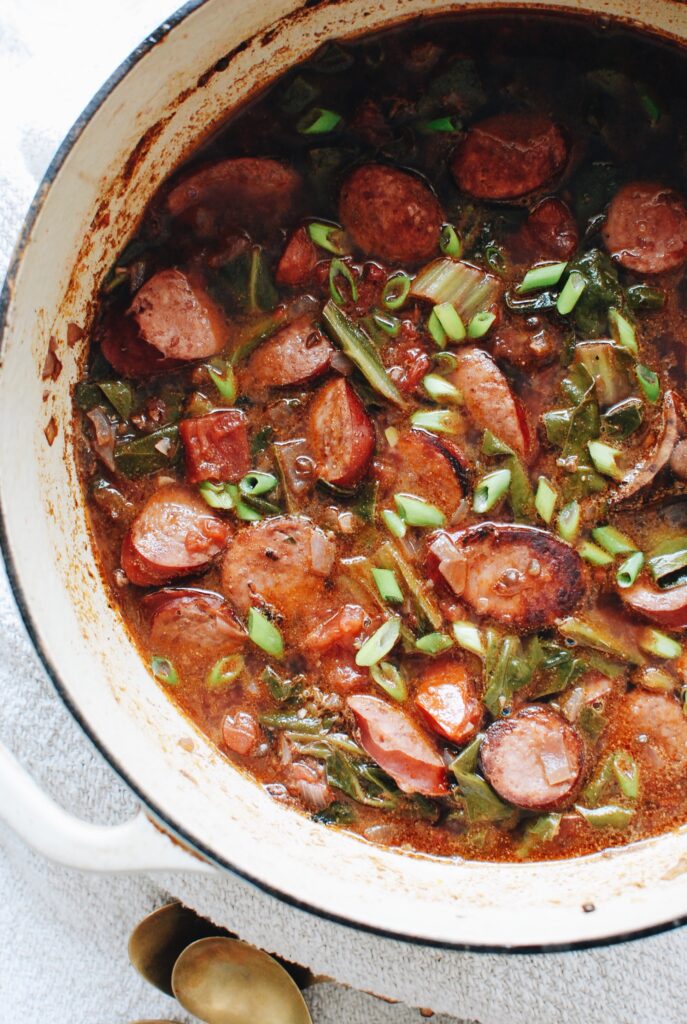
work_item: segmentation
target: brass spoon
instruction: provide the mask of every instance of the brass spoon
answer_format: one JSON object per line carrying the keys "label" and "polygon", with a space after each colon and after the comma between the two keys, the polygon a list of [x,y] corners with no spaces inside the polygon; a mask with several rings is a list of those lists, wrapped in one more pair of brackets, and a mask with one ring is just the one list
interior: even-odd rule
{"label": "brass spoon", "polygon": [[228,935],[226,931],[213,925],[179,902],[172,902],[155,910],[140,921],[130,936],[128,950],[130,962],[145,979],[167,995],[173,996],[171,980],[173,966],[181,953],[188,945],[208,936]]}
{"label": "brass spoon", "polygon": [[179,956],[172,973],[172,987],[175,996],[182,1007],[209,1024],[312,1024],[312,1019],[299,989],[288,973],[269,955],[238,940],[220,937],[197,940]]}

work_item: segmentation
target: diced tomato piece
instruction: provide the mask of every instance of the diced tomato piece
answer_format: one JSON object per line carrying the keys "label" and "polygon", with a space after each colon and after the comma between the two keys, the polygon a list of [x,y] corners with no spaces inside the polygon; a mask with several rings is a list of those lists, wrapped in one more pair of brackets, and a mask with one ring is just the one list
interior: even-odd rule
{"label": "diced tomato piece", "polygon": [[248,428],[246,416],[239,410],[226,410],[182,421],[179,428],[185,451],[186,476],[190,483],[208,481],[237,483],[250,469],[250,453],[248,439]]}

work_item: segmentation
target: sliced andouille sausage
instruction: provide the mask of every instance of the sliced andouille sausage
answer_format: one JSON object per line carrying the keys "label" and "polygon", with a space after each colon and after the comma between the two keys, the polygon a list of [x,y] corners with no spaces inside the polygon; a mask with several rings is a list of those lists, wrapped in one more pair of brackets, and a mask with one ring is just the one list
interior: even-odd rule
{"label": "sliced andouille sausage", "polygon": [[549,364],[558,356],[562,349],[562,337],[559,328],[542,317],[534,315],[526,318],[515,318],[501,323],[492,335],[492,351],[495,358],[519,369],[534,369]]}
{"label": "sliced andouille sausage", "polygon": [[469,485],[469,464],[466,457],[451,442],[416,427],[403,434],[394,446],[386,449],[383,456],[375,463],[375,472],[380,484],[379,503],[393,505],[393,495],[397,493],[407,493],[423,499],[437,506],[449,517],[454,513],[467,493]]}
{"label": "sliced andouille sausage", "polygon": [[178,484],[170,484],[159,489],[150,496],[133,522],[122,543],[121,564],[127,578],[133,583],[142,586],[162,585],[177,577],[199,572],[206,568],[224,547],[229,532],[227,524],[212,513],[204,501],[189,488]]}
{"label": "sliced andouille sausage", "polygon": [[455,181],[461,190],[477,198],[492,200],[516,199],[539,190],[564,169],[568,156],[568,146],[566,138],[560,126],[543,114],[512,113],[493,116],[472,126],[458,146],[452,159],[451,168]]}
{"label": "sliced andouille sausage", "polygon": [[344,378],[337,378],[322,386],[315,395],[310,405],[307,432],[309,447],[316,464],[318,476],[327,483],[342,487],[351,487],[356,485],[366,473],[371,461],[375,444],[374,428],[362,402],[351,385]]}
{"label": "sliced andouille sausage", "polygon": [[614,723],[616,730],[615,739],[626,745],[640,763],[640,783],[644,797],[660,803],[662,798],[675,801],[675,793],[672,787],[662,794],[666,781],[670,782],[677,776],[684,780],[687,769],[687,721],[680,703],[672,695],[647,692],[641,689],[635,689],[623,698]]}
{"label": "sliced andouille sausage", "polygon": [[106,323],[99,334],[99,338],[102,354],[120,376],[130,378],[143,378],[174,370],[183,365],[180,360],[167,358],[156,348],[140,338],[136,322],[129,316],[120,316]]}
{"label": "sliced andouille sausage", "polygon": [[660,425],[652,447],[646,457],[642,459],[626,473],[618,488],[611,497],[612,503],[620,503],[632,498],[654,481],[655,477],[669,464],[676,446],[681,436],[687,429],[687,406],[678,392],[673,390],[665,390]]}
{"label": "sliced andouille sausage", "polygon": [[618,588],[618,594],[627,608],[657,624],[670,629],[687,629],[687,582],[664,590],[660,589],[648,580],[641,579],[628,588]]}
{"label": "sliced andouille sausage", "polygon": [[169,269],[158,272],[139,289],[128,311],[136,320],[142,340],[160,351],[165,357],[183,360],[192,360],[209,357],[221,351],[228,339],[228,329],[223,315],[202,285],[178,269]]}
{"label": "sliced andouille sausage", "polygon": [[283,616],[292,620],[310,613],[317,614],[327,607],[325,580],[330,576],[336,555],[335,543],[306,517],[294,516],[281,516],[264,520],[237,531],[229,543],[222,563],[222,590],[239,613],[245,616],[251,607],[270,606]]}
{"label": "sliced andouille sausage", "polygon": [[251,464],[248,436],[248,422],[244,413],[237,409],[231,409],[183,420],[178,427],[184,445],[186,476],[190,483],[208,481],[236,483],[249,471]]}
{"label": "sliced andouille sausage", "polygon": [[676,478],[682,481],[687,481],[687,440],[681,440],[676,445],[670,457],[670,467],[671,471]]}
{"label": "sliced andouille sausage", "polygon": [[585,581],[581,559],[575,550],[546,531],[524,525],[484,523],[450,535],[454,545],[466,560],[467,570],[464,587],[458,596],[478,615],[497,621],[513,629],[530,632],[553,626],[556,619],[570,614],[581,601],[585,592]]}
{"label": "sliced andouille sausage", "polygon": [[437,748],[429,737],[406,713],[375,696],[360,694],[348,697],[348,705],[354,713],[359,728],[361,745],[370,757],[394,779],[400,789],[406,793],[418,793],[429,796],[440,796],[447,793],[447,769]]}
{"label": "sliced andouille sausage", "polygon": [[484,708],[477,695],[474,680],[464,665],[452,658],[443,658],[429,665],[420,676],[415,695],[415,702],[429,725],[437,733],[451,742],[460,745],[467,743],[477,734],[484,716]]}
{"label": "sliced andouille sausage", "polygon": [[522,709],[513,716],[496,721],[487,730],[480,748],[481,767],[489,783],[502,798],[514,806],[533,811],[554,811],[571,804],[581,784],[584,768],[584,750],[582,740],[573,727],[556,711],[544,705],[532,704]]}
{"label": "sliced andouille sausage", "polygon": [[368,255],[401,264],[416,264],[429,258],[437,252],[440,229],[445,219],[442,207],[427,185],[413,175],[385,165],[367,164],[356,169],[345,181],[340,194],[339,207],[340,220],[358,248]]}
{"label": "sliced andouille sausage", "polygon": [[519,258],[528,263],[540,262],[544,260],[565,261],[572,257],[578,246],[578,227],[572,212],[565,202],[555,197],[547,197],[535,205],[530,212],[525,223],[518,233],[514,241]]}
{"label": "sliced andouille sausage", "polygon": [[308,234],[306,227],[302,226],[295,231],[288,239],[277,266],[275,277],[277,285],[293,287],[303,286],[308,283],[318,261],[318,253],[315,245]]}
{"label": "sliced andouille sausage", "polygon": [[508,381],[490,355],[481,349],[470,346],[455,353],[457,364],[455,370],[447,377],[463,394],[465,408],[474,425],[481,430],[488,429],[523,458],[527,458],[531,454],[533,445],[533,434],[529,426],[523,406],[513,393]]}
{"label": "sliced andouille sausage", "polygon": [[639,274],[659,274],[676,268],[687,260],[687,205],[681,194],[654,182],[639,181],[624,185],[616,194],[610,203],[602,234],[605,246],[611,256],[624,267]]}
{"label": "sliced andouille sausage", "polygon": [[141,605],[150,620],[150,647],[158,653],[194,658],[198,656],[217,657],[237,652],[244,646],[245,632],[227,602],[217,593],[189,588],[166,588],[147,595],[141,600]]}
{"label": "sliced andouille sausage", "polygon": [[298,204],[302,187],[302,177],[292,168],[274,159],[255,157],[241,157],[221,161],[193,172],[171,189],[167,198],[167,209],[172,216],[179,216],[200,207],[221,211],[223,225],[262,231],[281,225],[292,216]]}
{"label": "sliced andouille sausage", "polygon": [[250,358],[245,371],[247,379],[254,385],[260,387],[284,387],[300,385],[325,373],[330,365],[334,348],[310,316],[304,315],[294,320],[262,343]]}
{"label": "sliced andouille sausage", "polygon": [[225,745],[232,752],[244,756],[250,755],[254,750],[260,739],[261,732],[260,727],[254,715],[246,711],[238,711],[226,715],[222,724],[222,738]]}

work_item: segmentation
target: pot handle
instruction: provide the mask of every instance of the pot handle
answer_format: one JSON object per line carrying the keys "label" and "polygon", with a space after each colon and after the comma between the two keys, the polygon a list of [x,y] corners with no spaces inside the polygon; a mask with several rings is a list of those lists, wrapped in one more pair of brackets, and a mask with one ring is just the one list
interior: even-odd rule
{"label": "pot handle", "polygon": [[95,872],[134,873],[156,871],[179,871],[212,872],[211,866],[156,826],[141,808],[130,820],[118,825],[105,826],[88,823],[72,815],[48,797],[8,750],[0,742],[0,817],[32,848],[49,859],[68,867]]}

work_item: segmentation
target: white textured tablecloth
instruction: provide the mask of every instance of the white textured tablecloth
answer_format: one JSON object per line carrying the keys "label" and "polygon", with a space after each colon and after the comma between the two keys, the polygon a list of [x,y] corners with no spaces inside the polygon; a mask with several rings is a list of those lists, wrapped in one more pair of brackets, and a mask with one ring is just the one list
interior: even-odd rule
{"label": "white textured tablecloth", "polygon": [[[166,891],[148,879],[99,877],[72,872],[44,862],[0,825],[0,1024],[116,1024],[163,1015],[187,1021],[170,1000],[145,985],[127,964],[126,939],[136,920],[166,898]],[[0,275],[5,269],[27,205],[56,147],[86,102],[128,52],[175,8],[174,0],[119,0],[115,5],[89,0],[2,0],[0,7]],[[422,951],[413,968],[433,981],[437,1006],[449,1006],[489,1024],[685,1024],[684,962],[687,958],[687,929],[644,941],[593,952],[541,957],[491,957]],[[0,569],[0,737],[49,792],[73,812],[100,823],[121,820],[133,811],[135,802],[87,742],[51,688],[24,633],[4,576]],[[378,967],[376,941],[330,925],[325,937],[307,915],[289,910],[233,879],[203,881],[191,877],[165,880],[167,887],[201,910],[224,918],[246,937],[269,947],[274,935],[298,930],[315,968],[356,961],[354,975],[361,986],[373,985]],[[420,1012],[400,1005],[391,1006],[341,986],[319,986],[309,995],[316,1024],[420,1024]],[[388,943],[382,963],[395,991],[407,991],[408,953],[401,944]],[[436,1024],[450,1024],[448,1017],[435,1017]]]}

